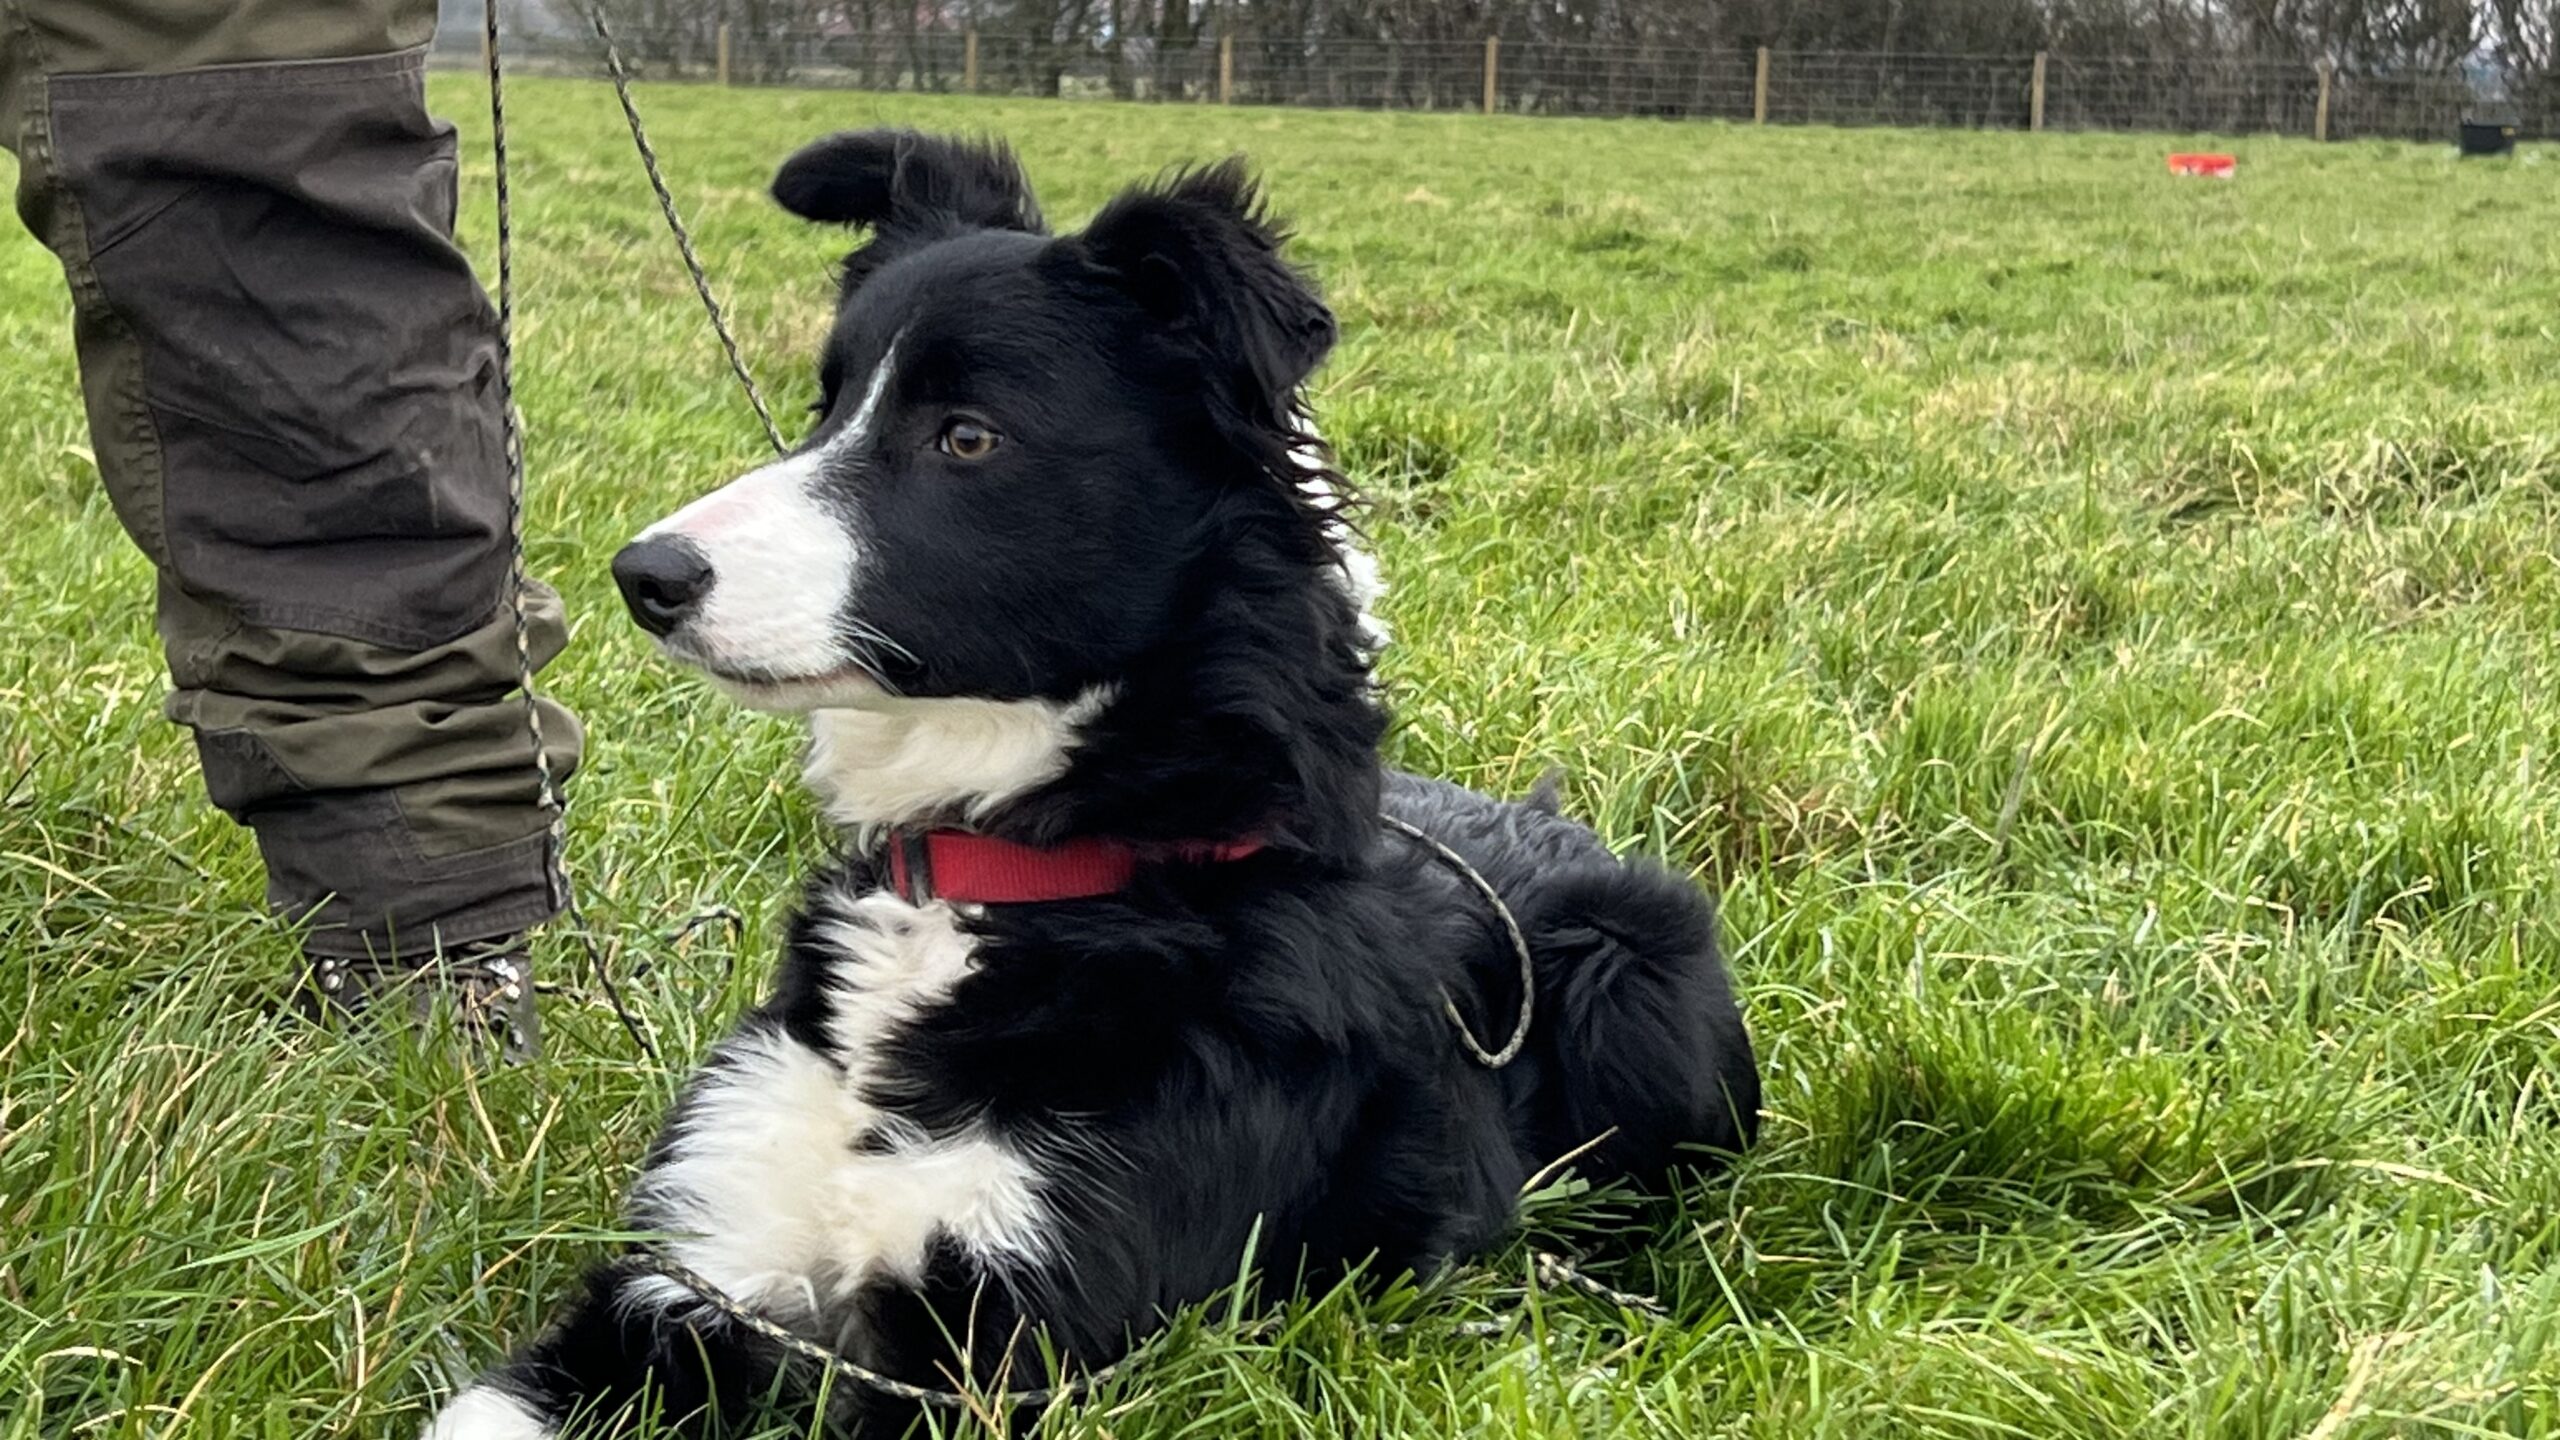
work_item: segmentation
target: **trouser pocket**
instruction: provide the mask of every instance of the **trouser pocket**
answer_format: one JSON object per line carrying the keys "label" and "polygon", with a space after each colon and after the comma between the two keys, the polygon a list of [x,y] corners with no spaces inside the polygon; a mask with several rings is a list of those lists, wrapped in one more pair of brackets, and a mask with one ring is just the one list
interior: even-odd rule
{"label": "trouser pocket", "polygon": [[456,180],[453,133],[426,115],[416,54],[150,74],[54,76],[49,84],[57,179],[80,211],[99,298],[139,356],[141,400],[157,453],[156,475],[108,473],[109,485],[155,484],[161,560],[182,586],[257,626],[314,631],[410,649],[443,643],[485,622],[500,601],[507,574],[507,474],[499,424],[494,319],[465,258],[449,238]]}

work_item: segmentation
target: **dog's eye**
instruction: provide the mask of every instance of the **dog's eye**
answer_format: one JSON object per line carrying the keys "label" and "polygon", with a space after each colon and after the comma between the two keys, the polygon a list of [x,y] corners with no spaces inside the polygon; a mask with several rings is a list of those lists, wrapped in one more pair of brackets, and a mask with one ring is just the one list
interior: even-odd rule
{"label": "dog's eye", "polygon": [[945,454],[964,460],[977,460],[985,458],[997,448],[1000,440],[998,433],[983,423],[966,417],[955,417],[946,423],[938,437],[938,446]]}

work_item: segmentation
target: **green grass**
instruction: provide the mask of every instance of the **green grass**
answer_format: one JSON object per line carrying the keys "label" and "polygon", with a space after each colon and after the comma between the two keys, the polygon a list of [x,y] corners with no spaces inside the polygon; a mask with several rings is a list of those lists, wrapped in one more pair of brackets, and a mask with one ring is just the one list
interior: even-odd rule
{"label": "green grass", "polygon": [[[2162,138],[1892,133],[956,101],[656,87],[642,92],[682,198],[780,409],[801,405],[838,237],[791,224],[760,199],[772,162],[817,131],[884,120],[1012,137],[1062,222],[1169,162],[1249,151],[1342,314],[1346,341],[1317,390],[1388,565],[1399,762],[1502,791],[1562,762],[1582,814],[1716,883],[1769,1076],[1768,1142],[1734,1173],[1665,1202],[1598,1273],[1668,1304],[1665,1323],[1525,1287],[1528,1242],[1439,1294],[1300,1301],[1281,1332],[1207,1313],[1055,1433],[1103,1436],[1461,1435],[2346,1437],[2560,1434],[2560,782],[2560,427],[2560,199],[2539,162],[2458,164],[2439,147],[2243,142],[2236,184],[2169,181]],[[296,952],[266,920],[250,845],[205,805],[183,736],[160,721],[146,571],[118,535],[84,448],[59,273],[15,232],[0,255],[0,1089],[0,1436],[406,1433],[444,1382],[525,1335],[590,1255],[671,1088],[590,1003],[557,997],[545,1068],[481,1077],[439,1040],[303,1034],[262,1019]],[[671,1057],[695,1054],[758,988],[783,898],[828,842],[792,777],[795,736],[654,663],[612,600],[603,562],[638,525],[755,460],[760,444],[673,263],[604,87],[560,81],[517,90],[533,565],[567,592],[577,640],[551,682],[592,728],[573,856],[599,923]],[[745,936],[657,937],[721,900],[745,912]],[[490,254],[486,164],[464,168],[467,241]],[[473,152],[485,133],[469,83],[438,80]],[[1526,1309],[1509,1339],[1461,1335],[1460,1321]]]}

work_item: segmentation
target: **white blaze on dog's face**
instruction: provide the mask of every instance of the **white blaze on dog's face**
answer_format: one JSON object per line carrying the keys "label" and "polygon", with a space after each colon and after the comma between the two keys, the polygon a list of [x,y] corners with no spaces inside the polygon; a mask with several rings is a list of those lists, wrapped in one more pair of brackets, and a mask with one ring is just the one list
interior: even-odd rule
{"label": "white blaze on dog's face", "polygon": [[868,700],[882,693],[874,671],[858,648],[865,638],[849,609],[862,556],[849,509],[827,498],[860,457],[896,359],[894,343],[870,377],[851,418],[831,435],[704,496],[643,531],[615,568],[635,613],[669,653],[701,668],[743,703],[760,708],[795,711]]}
{"label": "white blaze on dog's face", "polygon": [[701,669],[751,707],[818,714],[817,776],[839,820],[888,823],[955,808],[977,812],[1062,773],[1079,731],[1144,667],[1161,662],[1225,568],[1218,547],[1247,531],[1318,564],[1332,556],[1357,596],[1369,578],[1303,462],[1297,391],[1333,341],[1333,320],[1305,280],[1283,262],[1242,171],[1225,166],[1122,195],[1077,236],[1046,235],[1019,171],[1003,151],[876,131],[822,140],[788,161],[775,184],[777,199],[803,217],[872,226],[877,236],[850,257],[821,369],[820,421],[801,447],[650,526],[613,566],[633,614],[669,654]]}

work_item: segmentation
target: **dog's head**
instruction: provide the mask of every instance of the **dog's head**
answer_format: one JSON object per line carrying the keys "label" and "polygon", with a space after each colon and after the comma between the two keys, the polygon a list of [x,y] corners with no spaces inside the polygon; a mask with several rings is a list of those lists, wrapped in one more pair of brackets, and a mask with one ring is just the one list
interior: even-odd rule
{"label": "dog's head", "polygon": [[[834,325],[823,349],[816,425],[797,449],[654,524],[615,558],[614,573],[634,616],[672,653],[756,708],[817,712],[819,752],[932,755],[916,794],[837,807],[840,818],[870,822],[988,804],[1059,774],[1076,732],[1186,646],[1200,670],[1205,614],[1304,610],[1305,619],[1249,622],[1334,652],[1368,574],[1347,540],[1321,453],[1298,410],[1299,389],[1335,342],[1335,321],[1309,282],[1280,256],[1283,238],[1237,163],[1187,171],[1119,195],[1078,234],[1051,236],[1020,168],[1003,147],[879,130],[827,137],[789,157],[772,185],[781,206],[812,221],[869,228],[871,239],[845,260]],[[1220,642],[1227,671],[1259,657],[1278,669],[1322,669],[1328,660]],[[1014,778],[971,790],[942,772],[966,766]],[[1159,710],[1191,703],[1158,673],[1148,700]],[[878,793],[902,782],[873,773],[858,780]],[[1228,697],[1231,709],[1275,707]]]}
{"label": "dog's head", "polygon": [[1049,236],[1023,173],[1005,149],[880,130],[827,137],[789,158],[772,186],[784,208],[815,221],[870,227],[874,238],[846,261],[834,327],[823,350],[816,426],[795,451],[661,520],[618,556],[613,570],[634,615],[675,656],[703,669],[749,705],[788,711],[867,703],[880,696],[1067,700],[1114,677],[1174,625],[1198,533],[1245,488],[1294,480],[1297,390],[1334,342],[1334,319],[1306,280],[1279,257],[1280,236],[1258,207],[1253,184],[1236,164],[1189,172],[1114,199],[1080,235]]}

